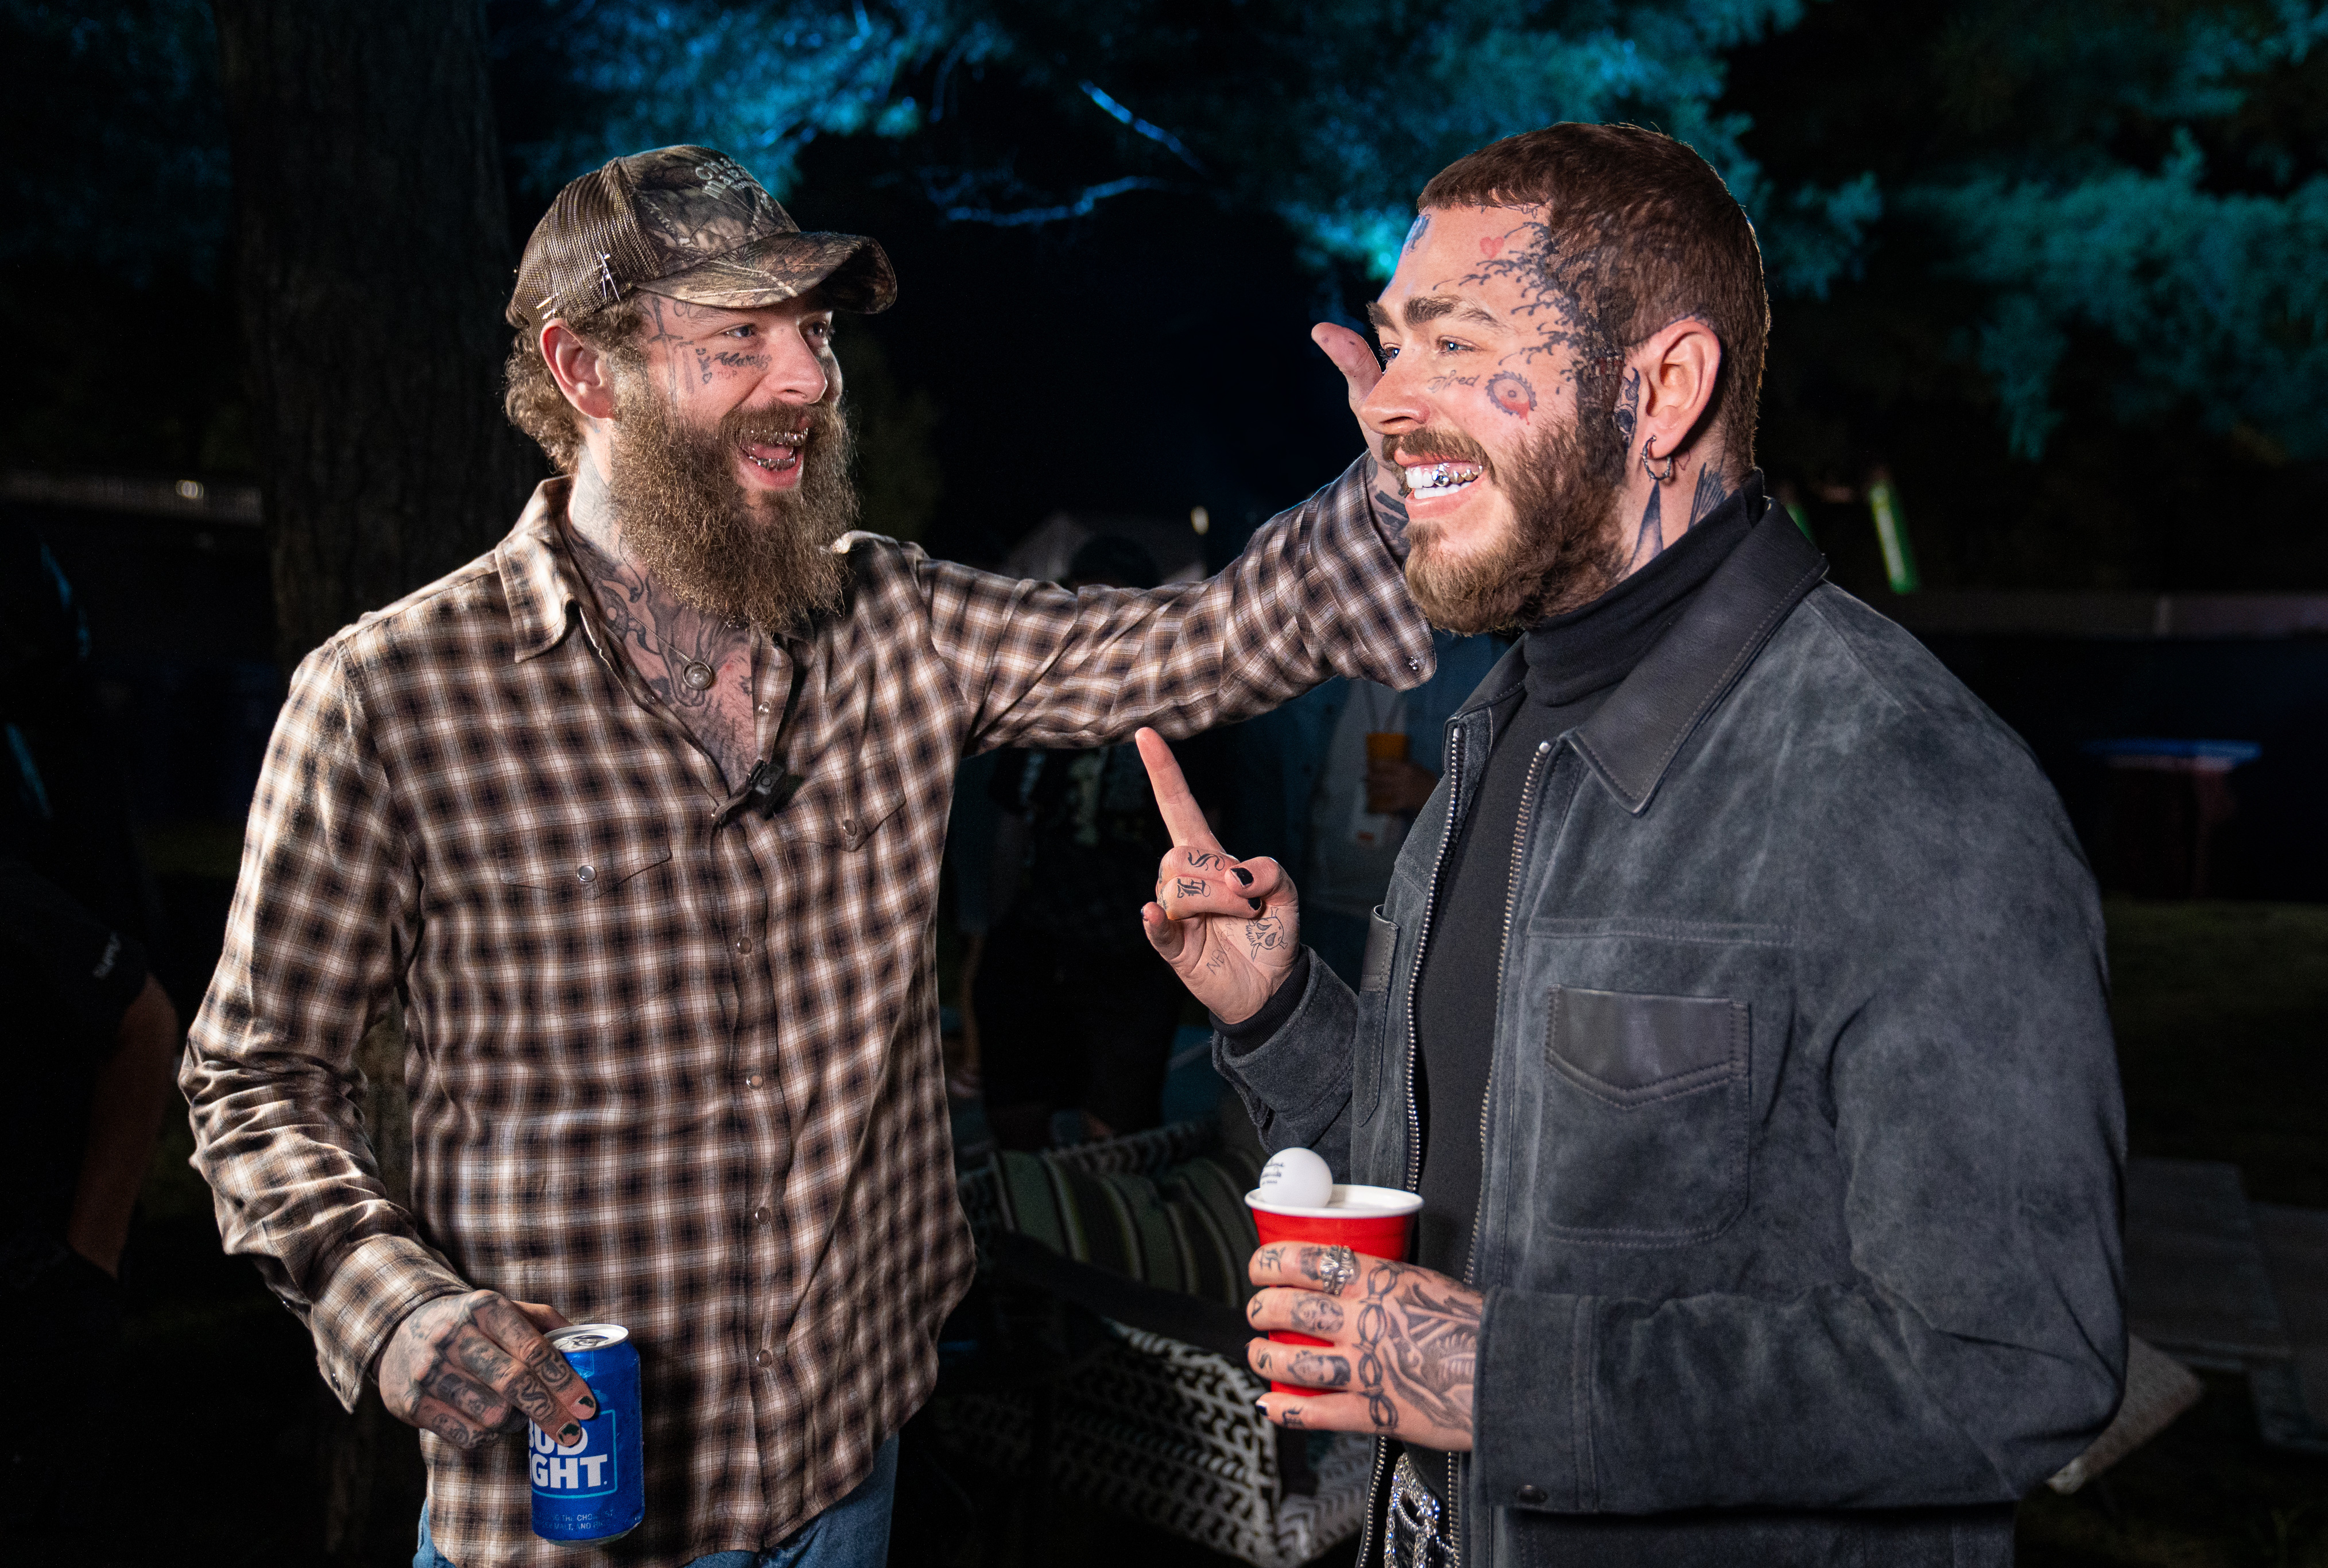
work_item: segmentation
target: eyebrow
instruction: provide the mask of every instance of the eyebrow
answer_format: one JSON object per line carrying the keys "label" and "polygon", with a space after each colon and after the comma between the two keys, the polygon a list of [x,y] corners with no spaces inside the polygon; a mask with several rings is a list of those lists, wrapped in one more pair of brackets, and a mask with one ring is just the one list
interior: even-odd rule
{"label": "eyebrow", "polygon": [[[1403,307],[1404,323],[1410,329],[1416,329],[1432,321],[1448,317],[1493,328],[1504,327],[1502,320],[1482,306],[1445,295],[1414,295],[1406,301]],[[1390,313],[1377,302],[1369,301],[1365,308],[1367,320],[1378,329],[1391,329],[1396,325]]]}

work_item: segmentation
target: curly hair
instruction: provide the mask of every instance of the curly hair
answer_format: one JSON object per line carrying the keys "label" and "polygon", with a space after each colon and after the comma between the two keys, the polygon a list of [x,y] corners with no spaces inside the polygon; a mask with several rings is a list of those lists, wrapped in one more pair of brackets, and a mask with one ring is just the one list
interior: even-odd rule
{"label": "curly hair", "polygon": [[[560,472],[571,475],[584,448],[579,417],[559,387],[539,348],[539,329],[521,328],[515,334],[505,365],[504,410],[513,425],[535,441]],[[587,315],[560,319],[587,343],[608,356],[618,369],[634,368],[644,358],[637,341],[642,318],[633,300],[626,298]]]}

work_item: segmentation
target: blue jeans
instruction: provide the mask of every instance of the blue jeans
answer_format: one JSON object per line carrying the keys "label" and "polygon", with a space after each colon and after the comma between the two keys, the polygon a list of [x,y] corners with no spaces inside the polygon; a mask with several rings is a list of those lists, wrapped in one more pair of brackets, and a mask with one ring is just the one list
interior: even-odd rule
{"label": "blue jeans", "polygon": [[[851,1492],[769,1551],[756,1553],[740,1550],[719,1552],[692,1560],[685,1568],[886,1568],[896,1474],[898,1441],[893,1434],[878,1450],[871,1471]],[[427,1509],[423,1507],[413,1568],[456,1568],[451,1561],[436,1551],[428,1533]]]}

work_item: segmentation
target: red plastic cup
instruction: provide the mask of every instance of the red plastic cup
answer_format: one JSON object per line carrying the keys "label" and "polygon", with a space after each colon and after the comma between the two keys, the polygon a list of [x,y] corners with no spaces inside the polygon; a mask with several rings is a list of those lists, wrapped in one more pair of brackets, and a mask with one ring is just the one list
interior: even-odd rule
{"label": "red plastic cup", "polygon": [[[1244,1197],[1253,1214],[1259,1244],[1298,1242],[1343,1246],[1362,1255],[1403,1261],[1413,1217],[1422,1204],[1419,1195],[1400,1190],[1357,1184],[1335,1184],[1326,1208],[1301,1208],[1265,1202],[1257,1189]],[[1287,1330],[1271,1330],[1267,1337],[1276,1343],[1315,1346],[1330,1342]],[[1272,1392],[1309,1395],[1331,1392],[1272,1380]]]}

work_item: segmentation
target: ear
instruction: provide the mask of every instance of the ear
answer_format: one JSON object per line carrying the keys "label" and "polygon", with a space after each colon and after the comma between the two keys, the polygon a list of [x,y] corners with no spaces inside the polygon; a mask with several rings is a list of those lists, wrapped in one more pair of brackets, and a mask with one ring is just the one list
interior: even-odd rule
{"label": "ear", "polygon": [[1648,443],[1660,459],[1680,451],[1698,434],[1714,394],[1723,360],[1722,344],[1713,330],[1693,316],[1672,322],[1647,339],[1630,358],[1642,377],[1642,397],[1636,442]]}
{"label": "ear", "polygon": [[587,342],[561,319],[553,319],[542,327],[539,346],[547,365],[567,400],[586,417],[603,420],[613,417],[615,406],[611,364],[606,356]]}

